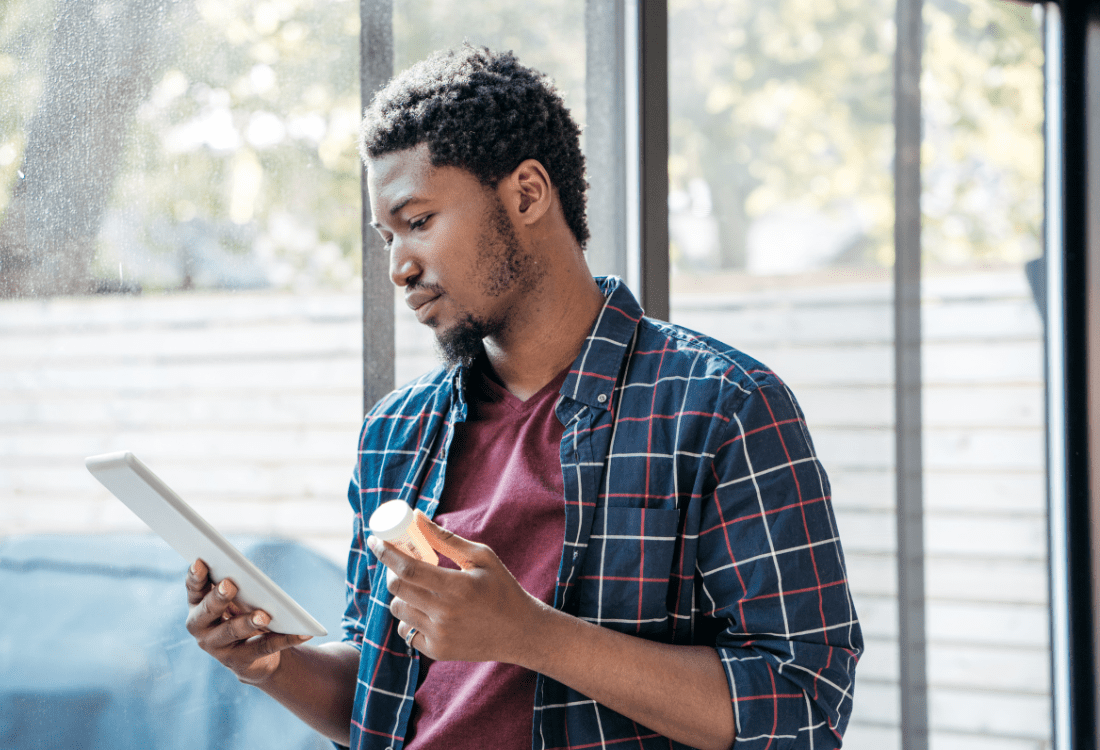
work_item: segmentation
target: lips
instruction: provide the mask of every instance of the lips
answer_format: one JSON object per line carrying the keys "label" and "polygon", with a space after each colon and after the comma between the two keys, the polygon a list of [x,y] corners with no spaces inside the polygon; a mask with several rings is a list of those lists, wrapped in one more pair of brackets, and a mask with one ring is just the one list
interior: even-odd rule
{"label": "lips", "polygon": [[435,301],[442,296],[441,292],[427,289],[418,289],[418,290],[407,293],[405,297],[406,304],[414,311],[419,322],[423,324],[429,317]]}

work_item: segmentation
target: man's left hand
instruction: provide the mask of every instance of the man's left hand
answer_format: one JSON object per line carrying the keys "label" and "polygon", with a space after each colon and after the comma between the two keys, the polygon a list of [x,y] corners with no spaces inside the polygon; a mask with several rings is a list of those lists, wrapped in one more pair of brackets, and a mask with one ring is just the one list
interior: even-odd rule
{"label": "man's left hand", "polygon": [[387,586],[393,597],[389,608],[399,622],[398,633],[404,639],[412,627],[417,628],[410,645],[434,660],[521,662],[524,648],[529,646],[534,624],[547,606],[524,590],[489,547],[461,538],[432,523],[433,529],[468,560],[462,570],[438,567],[405,554],[395,547],[374,537],[368,539],[369,548],[387,568]]}

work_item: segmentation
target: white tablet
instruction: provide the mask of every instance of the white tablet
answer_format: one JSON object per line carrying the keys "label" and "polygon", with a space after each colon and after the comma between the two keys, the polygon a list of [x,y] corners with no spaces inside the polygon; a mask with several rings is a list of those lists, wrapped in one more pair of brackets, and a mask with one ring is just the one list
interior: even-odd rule
{"label": "white tablet", "polygon": [[85,458],[86,466],[96,478],[158,534],[190,564],[200,558],[208,565],[212,580],[232,579],[239,591],[236,599],[250,608],[261,609],[273,618],[267,628],[278,633],[321,636],[327,635],[326,629],[302,607],[268,577],[130,452],[117,452]]}

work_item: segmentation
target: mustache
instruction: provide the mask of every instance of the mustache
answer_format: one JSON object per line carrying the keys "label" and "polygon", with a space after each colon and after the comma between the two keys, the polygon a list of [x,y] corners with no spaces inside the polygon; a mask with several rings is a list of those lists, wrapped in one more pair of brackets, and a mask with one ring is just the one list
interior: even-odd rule
{"label": "mustache", "polygon": [[428,282],[414,282],[406,285],[406,295],[420,291],[425,291],[437,296],[444,294],[445,290],[442,286],[436,283]]}

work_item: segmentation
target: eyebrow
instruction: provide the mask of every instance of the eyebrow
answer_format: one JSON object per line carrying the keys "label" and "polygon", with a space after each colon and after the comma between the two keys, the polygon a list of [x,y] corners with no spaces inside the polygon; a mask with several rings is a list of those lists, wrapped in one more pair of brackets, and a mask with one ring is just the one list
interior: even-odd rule
{"label": "eyebrow", "polygon": [[[413,203],[424,202],[426,199],[418,197],[414,195],[407,195],[392,206],[389,212],[391,217],[396,216],[398,212],[399,212],[408,205]],[[381,229],[381,225],[376,221],[371,221],[369,225],[377,230]]]}

